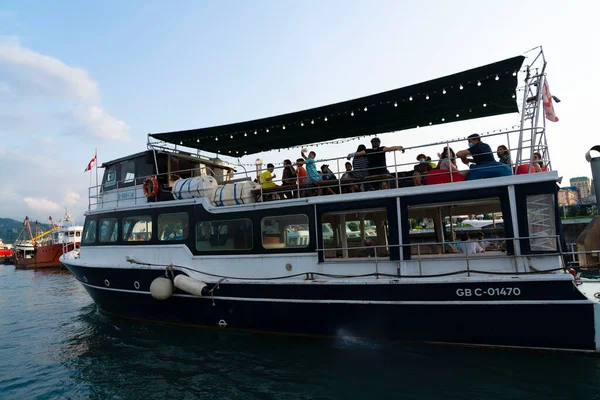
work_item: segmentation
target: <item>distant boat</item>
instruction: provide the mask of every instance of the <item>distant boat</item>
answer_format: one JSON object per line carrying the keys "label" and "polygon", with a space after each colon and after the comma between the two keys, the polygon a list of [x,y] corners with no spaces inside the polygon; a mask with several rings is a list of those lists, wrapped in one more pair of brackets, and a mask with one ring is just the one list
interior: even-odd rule
{"label": "distant boat", "polygon": [[13,254],[12,249],[12,245],[3,243],[2,239],[0,239],[0,264],[7,263],[9,263],[12,259]]}
{"label": "distant boat", "polygon": [[49,268],[63,266],[59,259],[64,254],[79,249],[83,227],[75,225],[69,215],[66,213],[64,219],[60,221],[58,225],[54,224],[50,218],[52,228],[34,236],[28,218],[25,219],[23,229],[28,231],[30,236],[30,240],[23,240],[16,242],[14,247],[13,262],[16,268]]}

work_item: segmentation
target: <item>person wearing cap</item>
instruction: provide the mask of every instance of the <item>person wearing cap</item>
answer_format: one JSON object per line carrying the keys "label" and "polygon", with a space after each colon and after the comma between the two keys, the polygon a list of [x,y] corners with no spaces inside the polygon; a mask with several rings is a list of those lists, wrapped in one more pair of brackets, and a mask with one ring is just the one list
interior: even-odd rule
{"label": "person wearing cap", "polygon": [[[455,155],[461,159],[464,164],[469,165],[470,171],[467,176],[467,180],[481,179],[511,175],[510,167],[495,160],[493,154],[491,147],[487,144],[481,141],[479,134],[473,134],[467,137],[469,149],[458,151]],[[472,156],[472,158],[467,157]]]}
{"label": "person wearing cap", "polygon": [[415,186],[420,186],[425,184],[425,180],[426,176],[425,176],[432,168],[431,164],[429,163],[427,159],[432,159],[423,154],[419,154],[417,157],[418,164],[414,166],[413,181]]}
{"label": "person wearing cap", "polygon": [[329,165],[325,164],[324,163],[321,167],[321,171],[322,179],[325,180],[335,180],[337,179],[334,173],[329,169]]}

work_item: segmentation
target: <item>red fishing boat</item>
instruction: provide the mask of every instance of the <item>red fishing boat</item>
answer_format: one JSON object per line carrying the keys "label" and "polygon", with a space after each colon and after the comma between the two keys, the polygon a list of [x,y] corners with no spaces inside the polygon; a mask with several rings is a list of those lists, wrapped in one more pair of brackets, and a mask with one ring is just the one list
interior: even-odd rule
{"label": "red fishing boat", "polygon": [[12,260],[13,254],[12,249],[12,245],[3,243],[2,239],[0,239],[0,264],[7,263],[8,263]]}
{"label": "red fishing boat", "polygon": [[51,227],[52,228],[37,235],[37,222],[34,236],[28,217],[25,218],[23,230],[29,233],[30,239],[15,243],[13,261],[16,268],[44,268],[59,267],[63,264],[58,260],[62,255],[71,251],[78,251],[81,240],[81,234],[83,227],[75,225],[69,215],[66,213],[64,219],[55,224],[50,217]]}

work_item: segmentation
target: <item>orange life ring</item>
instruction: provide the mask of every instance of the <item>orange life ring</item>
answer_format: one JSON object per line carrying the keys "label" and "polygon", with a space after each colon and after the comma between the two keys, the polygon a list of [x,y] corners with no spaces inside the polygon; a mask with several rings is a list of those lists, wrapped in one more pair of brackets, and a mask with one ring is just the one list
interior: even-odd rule
{"label": "orange life ring", "polygon": [[148,198],[155,197],[158,193],[158,181],[156,177],[154,176],[150,176],[145,179],[143,183],[143,191],[146,197]]}

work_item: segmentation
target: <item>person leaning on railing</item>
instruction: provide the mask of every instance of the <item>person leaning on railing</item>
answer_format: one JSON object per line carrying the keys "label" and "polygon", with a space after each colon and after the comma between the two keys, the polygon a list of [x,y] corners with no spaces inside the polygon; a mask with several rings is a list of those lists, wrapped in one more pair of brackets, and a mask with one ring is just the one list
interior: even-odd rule
{"label": "person leaning on railing", "polygon": [[390,174],[387,168],[386,157],[385,153],[392,151],[401,150],[404,154],[404,150],[403,146],[389,146],[391,147],[381,146],[380,138],[373,138],[371,141],[372,148],[349,154],[348,157],[357,157],[366,156],[368,160],[368,175],[370,176],[386,174]]}

